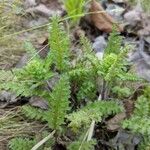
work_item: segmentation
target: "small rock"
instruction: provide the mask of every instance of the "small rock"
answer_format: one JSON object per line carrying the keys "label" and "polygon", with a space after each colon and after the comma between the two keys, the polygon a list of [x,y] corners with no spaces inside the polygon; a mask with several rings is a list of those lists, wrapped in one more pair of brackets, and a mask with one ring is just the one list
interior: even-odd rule
{"label": "small rock", "polygon": [[107,44],[105,38],[102,36],[98,36],[94,41],[93,46],[92,46],[96,53],[97,52],[104,52],[105,47],[106,49]]}
{"label": "small rock", "polygon": [[126,14],[125,12],[124,18],[130,25],[134,26],[138,25],[136,24],[142,20],[142,12],[143,12],[140,6],[138,4],[135,8],[135,9],[132,10],[127,12]]}
{"label": "small rock", "polygon": [[6,91],[1,91],[0,96],[0,101],[5,101],[11,103],[13,103],[17,101],[17,96],[14,94],[10,92]]}
{"label": "small rock", "polygon": [[38,96],[34,96],[30,98],[29,103],[30,105],[36,107],[46,110],[48,109],[48,102],[44,99]]}
{"label": "small rock", "polygon": [[125,9],[115,4],[109,4],[108,6],[107,4],[106,12],[110,15],[115,19],[118,21],[122,20],[124,18],[120,15],[122,15],[125,10]]}
{"label": "small rock", "polygon": [[25,0],[24,7],[25,5],[25,9],[26,8],[32,7],[37,5],[36,0]]}
{"label": "small rock", "polygon": [[27,9],[26,12],[31,13],[36,13],[43,16],[48,17],[50,17],[54,15],[60,15],[61,13],[61,11],[59,10],[52,10],[45,6],[46,5],[40,4],[38,6],[31,8]]}
{"label": "small rock", "polygon": [[21,67],[25,66],[29,59],[29,56],[26,54],[24,54],[16,65],[15,67],[18,68],[23,68]]}
{"label": "small rock", "polygon": [[27,27],[31,28],[37,26],[38,26],[48,23],[50,21],[48,19],[43,17],[39,17],[38,19],[34,19],[29,22],[28,21]]}
{"label": "small rock", "polygon": [[100,60],[104,59],[103,58],[103,55],[105,55],[101,52],[97,52],[96,55],[96,57]]}
{"label": "small rock", "polygon": [[112,118],[106,122],[107,128],[108,130],[112,131],[116,131],[120,129],[121,127],[121,122],[126,118],[126,114],[127,113],[123,112],[121,113],[120,113],[116,115]]}

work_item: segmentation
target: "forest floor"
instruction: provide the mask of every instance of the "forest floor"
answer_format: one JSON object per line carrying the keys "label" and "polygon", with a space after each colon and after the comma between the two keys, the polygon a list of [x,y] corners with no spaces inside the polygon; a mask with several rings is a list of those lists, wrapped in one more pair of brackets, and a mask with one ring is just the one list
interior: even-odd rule
{"label": "forest floor", "polygon": [[[98,1],[100,7],[98,7],[93,4],[88,3],[85,7],[87,15],[81,17],[80,22],[74,27],[69,28],[69,19],[63,22],[70,37],[72,42],[72,49],[78,48],[79,39],[80,35],[85,35],[91,42],[96,55],[97,56],[103,53],[108,41],[108,36],[111,32],[114,21],[120,24],[116,28],[124,38],[123,42],[132,46],[133,51],[128,54],[128,58],[129,62],[132,62],[132,69],[135,70],[138,76],[143,78],[148,81],[150,81],[149,57],[150,47],[150,17],[148,12],[139,4],[132,4],[124,0],[104,0],[102,1]],[[52,16],[57,15],[65,19],[66,15],[66,11],[62,3],[58,0],[45,0],[33,1],[35,0],[15,1],[8,0],[4,2],[0,2],[0,66],[0,70],[11,70],[14,68],[20,68],[28,63],[29,59],[24,47],[25,41],[30,41],[36,49],[38,54],[43,58],[46,57],[49,50],[48,40],[49,34],[48,29],[50,26]],[[29,104],[32,106],[42,107],[40,101],[36,106],[35,101],[28,100],[29,98],[18,99],[15,95],[7,91],[0,93],[0,150],[7,150],[9,141],[16,137],[31,137],[38,132],[49,130],[47,125],[38,121],[35,121],[28,119],[22,115],[21,109],[22,105]],[[125,144],[123,140],[132,136],[130,133],[122,131],[118,127],[108,123],[107,127],[101,124],[101,128],[97,125],[95,130],[97,139],[100,138],[99,143],[96,149],[103,150],[111,149],[110,146],[109,139],[112,139],[113,144],[119,144],[115,141],[117,137],[121,138],[119,142]],[[128,101],[126,105],[129,114],[133,113],[134,102]],[[59,145],[58,145],[53,149],[64,150],[63,142]],[[93,14],[88,14],[90,8],[93,12],[98,11],[104,11],[104,14],[99,13]],[[142,86],[135,84],[136,90],[134,94],[136,95]],[[136,142],[131,142],[132,148],[128,148],[127,150],[136,149]],[[120,117],[124,118],[123,113]],[[35,138],[39,139],[42,137],[37,137]],[[118,150],[126,150],[121,148]],[[138,137],[136,135],[137,141]]]}

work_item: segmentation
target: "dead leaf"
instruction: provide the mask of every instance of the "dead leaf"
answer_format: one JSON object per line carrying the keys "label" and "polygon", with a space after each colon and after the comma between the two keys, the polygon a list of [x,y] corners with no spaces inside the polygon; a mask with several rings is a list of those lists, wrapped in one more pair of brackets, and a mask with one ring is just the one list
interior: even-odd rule
{"label": "dead leaf", "polygon": [[107,129],[111,131],[117,131],[120,127],[121,120],[122,122],[126,117],[126,113],[124,112],[116,115],[111,119],[107,121]]}
{"label": "dead leaf", "polygon": [[[91,3],[90,13],[91,12],[96,12],[92,14],[91,15],[91,20],[94,25],[100,30],[108,33],[112,32],[112,28],[113,24],[116,24],[116,25],[118,29],[118,31],[122,32],[123,30],[123,28],[116,23],[114,19],[109,15],[106,12],[100,4],[100,2],[99,4],[96,0],[92,0]],[[95,13],[98,12],[100,13]]]}
{"label": "dead leaf", "polygon": [[132,100],[126,100],[122,103],[124,103],[124,106],[127,117],[129,117],[133,114],[134,108],[134,103],[136,103]]}

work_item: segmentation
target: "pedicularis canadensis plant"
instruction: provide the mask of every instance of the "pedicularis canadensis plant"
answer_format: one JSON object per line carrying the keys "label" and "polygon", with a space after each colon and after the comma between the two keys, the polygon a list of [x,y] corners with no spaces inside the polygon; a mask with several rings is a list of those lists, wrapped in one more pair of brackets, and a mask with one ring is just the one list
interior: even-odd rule
{"label": "pedicularis canadensis plant", "polygon": [[[73,55],[70,49],[71,41],[63,28],[62,24],[58,22],[60,18],[54,17],[49,30],[50,35],[49,38],[50,51],[46,58],[42,59],[37,55],[35,50],[30,43],[26,42],[25,46],[31,58],[29,62],[22,69],[14,69],[11,71],[1,71],[0,89],[10,90],[18,96],[24,96],[29,97],[34,96],[38,96],[45,99],[48,104],[48,109],[44,110],[26,105],[22,107],[22,112],[29,118],[41,121],[47,124],[50,129],[55,131],[54,138],[55,136],[55,142],[47,147],[53,146],[52,145],[57,142],[57,138],[66,133],[66,128],[69,129],[76,133],[73,141],[66,144],[67,148],[71,150],[92,150],[97,141],[93,140],[87,141],[88,128],[93,120],[97,123],[100,122],[110,115],[114,115],[124,110],[122,106],[113,95],[118,94],[122,88],[126,88],[129,92],[131,89],[126,87],[125,82],[129,81],[132,82],[139,81],[138,78],[127,71],[127,66],[126,55],[129,48],[121,46],[122,38],[114,31],[110,35],[108,45],[105,51],[104,57],[101,61],[95,56],[90,43],[85,37],[81,37],[81,44],[82,54],[78,56]],[[150,109],[148,99],[148,95],[144,95],[138,99],[135,112],[132,118],[124,122],[123,126],[147,136],[146,132],[149,130],[149,118]],[[37,140],[33,139],[24,139],[18,138],[12,140],[9,147],[13,150],[19,149],[22,150],[28,150],[34,146]],[[57,82],[52,86],[50,86],[51,82],[57,78]],[[145,102],[147,105],[146,110],[142,108]],[[124,98],[123,90],[119,98]],[[101,101],[96,101],[101,94]],[[138,119],[144,115],[146,118]],[[136,120],[140,123],[136,124]],[[7,82],[3,82],[6,80],[7,78]],[[140,124],[141,122],[146,124]]]}

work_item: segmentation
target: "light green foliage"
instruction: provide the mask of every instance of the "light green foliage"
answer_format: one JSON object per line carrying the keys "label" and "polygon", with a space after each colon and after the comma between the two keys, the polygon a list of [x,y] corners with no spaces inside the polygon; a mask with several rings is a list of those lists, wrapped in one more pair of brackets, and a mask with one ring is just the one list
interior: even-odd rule
{"label": "light green foliage", "polygon": [[135,81],[139,80],[136,76],[132,74],[127,72],[126,65],[127,65],[126,56],[129,50],[129,47],[127,46],[123,47],[121,46],[122,42],[122,38],[117,32],[115,26],[114,27],[113,32],[110,34],[108,44],[105,50],[104,57],[104,58],[101,63],[100,67],[98,71],[98,74],[102,76],[105,80],[109,82],[113,82],[118,79],[126,81]]}
{"label": "light green foliage", "polygon": [[49,127],[53,129],[58,130],[63,123],[64,125],[64,119],[68,110],[69,110],[69,103],[70,91],[70,87],[68,78],[65,76],[66,77],[62,77],[59,82],[58,82],[54,88],[52,94],[51,92],[50,96],[48,100],[49,106],[50,107],[46,114],[45,113],[45,117],[44,117],[48,122]]}
{"label": "light green foliage", "polygon": [[[63,126],[66,125],[66,121],[69,121],[69,127],[72,127],[76,131],[82,127],[88,127],[93,120],[100,122],[104,118],[121,112],[123,108],[111,98],[110,102],[105,99],[100,101],[95,101],[98,97],[97,93],[104,94],[99,92],[103,89],[102,83],[106,82],[107,87],[104,90],[110,89],[112,94],[112,87],[119,85],[124,85],[123,83],[127,81],[137,81],[138,79],[127,71],[126,62],[126,55],[129,49],[121,47],[121,38],[115,34],[115,30],[110,36],[108,46],[103,60],[99,60],[95,55],[95,54],[92,50],[90,42],[85,38],[81,37],[82,52],[81,56],[74,57],[76,63],[73,66],[70,57],[70,40],[59,22],[59,18],[56,17],[52,19],[51,27],[49,31],[50,35],[49,39],[50,51],[48,55],[45,59],[40,59],[40,57],[36,56],[36,51],[30,43],[25,44],[27,50],[30,54],[30,60],[25,67],[18,69],[13,69],[11,75],[11,79],[6,83],[1,82],[1,89],[10,90],[17,94],[17,96],[39,96],[47,100],[48,104],[48,109],[44,111],[30,106],[23,106],[23,113],[31,119],[40,120],[47,123],[50,129],[56,130],[56,139],[59,134]],[[89,142],[84,141],[82,149],[93,149],[93,144]],[[53,87],[49,87],[48,83],[56,76],[59,76],[59,81],[58,79]],[[76,150],[80,143],[83,143],[79,140],[78,140],[70,145],[70,149],[71,148]],[[149,123],[148,119],[143,117],[140,121],[146,121],[146,130],[141,129],[144,134],[147,130],[147,126]],[[129,128],[133,129],[133,126],[129,126]],[[2,82],[6,78],[5,77],[3,77]],[[138,118],[141,116],[136,116],[136,120]],[[77,101],[77,98],[81,100],[82,101]],[[74,105],[74,101],[78,103]],[[78,110],[74,110],[74,108],[78,108]],[[112,95],[108,95],[108,97]],[[141,105],[141,101],[139,104]],[[138,104],[136,107],[138,108]]]}
{"label": "light green foliage", "polygon": [[[73,24],[78,23],[80,19],[82,13],[83,14],[84,13],[84,9],[85,3],[86,0],[63,0],[63,1],[65,8],[66,12],[67,10],[68,17],[70,17],[73,23]],[[76,16],[79,15],[80,15],[80,16]]]}
{"label": "light green foliage", "polygon": [[[21,95],[24,96],[29,96],[36,95],[41,92],[43,91],[38,87],[41,87],[45,85],[47,80],[53,77],[55,75],[49,70],[49,66],[48,67],[47,63],[49,64],[49,62],[41,59],[38,57],[34,48],[29,42],[26,42],[24,46],[28,53],[30,53],[29,57],[32,58],[27,64],[27,65],[20,69],[14,69],[10,72],[11,71],[1,71],[0,74],[2,74],[1,79],[3,81],[4,81],[7,76],[10,75],[8,76],[10,77],[5,80],[9,82],[3,82],[2,81],[0,88],[0,90],[3,89],[9,90],[15,93],[16,93],[17,96]],[[7,80],[11,77],[11,80]],[[8,81],[12,81],[10,82]]]}
{"label": "light green foliage", "polygon": [[46,113],[46,112],[40,109],[29,106],[23,106],[22,109],[23,114],[27,115],[25,116],[31,119],[42,121],[46,121],[46,119],[44,117]]}
{"label": "light green foliage", "polygon": [[53,77],[54,75],[55,74],[50,71],[49,72],[49,68],[47,68],[45,63],[44,61],[39,59],[37,61],[36,59],[31,61],[23,68],[21,69],[14,69],[13,72],[14,77],[13,78],[11,82],[3,83],[2,87],[6,89],[16,93],[19,97],[20,94],[24,96],[30,96],[36,94],[37,94],[38,88],[40,91],[39,87],[41,87],[46,84],[46,80],[47,80]]}
{"label": "light green foliage", "polygon": [[9,143],[9,146],[10,150],[30,150],[34,145],[35,144],[36,144],[34,140],[31,140],[26,138],[22,139],[24,138],[16,138],[12,139]]}
{"label": "light green foliage", "polygon": [[115,114],[122,111],[123,110],[116,102],[112,101],[97,101],[99,102],[94,102],[82,108],[78,111],[71,114],[67,116],[68,120],[69,120],[72,122],[68,125],[74,129],[79,128],[83,126],[91,125],[89,124],[91,123],[93,119],[94,120],[98,122],[100,122],[102,118],[102,117],[106,117],[112,114]]}
{"label": "light green foliage", "polygon": [[84,142],[80,141],[77,141],[73,142],[69,145],[67,149],[70,150],[94,150],[94,145],[97,143],[93,140],[89,141],[82,141]]}
{"label": "light green foliage", "polygon": [[62,72],[63,71],[65,71],[69,69],[69,64],[70,66],[69,62],[70,50],[70,40],[68,36],[64,30],[62,25],[63,24],[59,23],[59,18],[55,17],[54,16],[50,29],[50,33],[49,42],[51,49],[50,55],[51,59],[51,62],[55,64],[56,65],[56,69],[57,69]]}
{"label": "light green foliage", "polygon": [[23,113],[28,117],[31,119],[39,120],[48,122],[49,127],[52,129],[59,130],[61,125],[64,124],[64,120],[67,112],[69,109],[69,105],[70,87],[68,77],[64,76],[58,82],[53,89],[52,94],[51,92],[47,98],[48,103],[49,107],[50,108],[46,111],[42,111],[41,109],[33,108],[30,106],[23,106]]}
{"label": "light green foliage", "polygon": [[119,54],[121,49],[122,39],[122,38],[119,34],[118,32],[117,34],[116,26],[114,25],[112,33],[111,32],[108,41],[109,39],[109,41],[105,50],[105,55],[112,53],[117,54]]}

